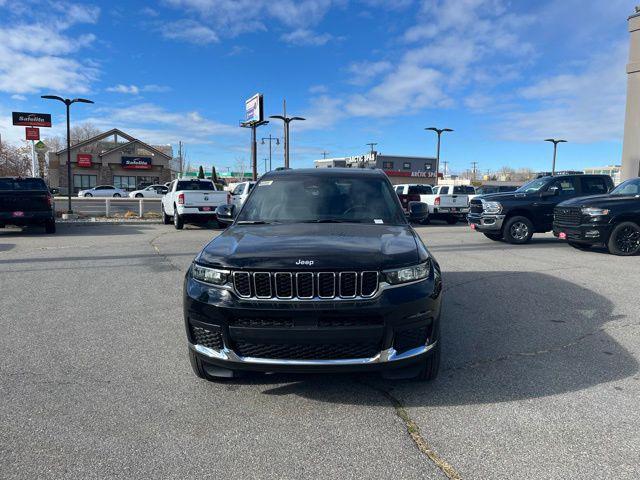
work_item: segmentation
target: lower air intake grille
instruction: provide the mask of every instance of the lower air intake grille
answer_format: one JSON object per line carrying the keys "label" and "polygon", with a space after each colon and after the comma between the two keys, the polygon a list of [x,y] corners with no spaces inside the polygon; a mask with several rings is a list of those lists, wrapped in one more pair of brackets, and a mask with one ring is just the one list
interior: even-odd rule
{"label": "lower air intake grille", "polygon": [[423,327],[408,329],[396,332],[394,342],[394,349],[399,353],[425,345],[427,341],[427,326]]}
{"label": "lower air intake grille", "polygon": [[201,345],[215,350],[221,350],[223,347],[223,343],[222,336],[220,330],[210,330],[195,326],[192,326],[192,332],[195,344]]}
{"label": "lower air intake grille", "polygon": [[274,359],[303,360],[329,360],[363,358],[369,358],[375,356],[379,351],[379,345],[375,343],[322,344],[261,344],[241,342],[236,342],[236,353],[242,356],[247,357]]}

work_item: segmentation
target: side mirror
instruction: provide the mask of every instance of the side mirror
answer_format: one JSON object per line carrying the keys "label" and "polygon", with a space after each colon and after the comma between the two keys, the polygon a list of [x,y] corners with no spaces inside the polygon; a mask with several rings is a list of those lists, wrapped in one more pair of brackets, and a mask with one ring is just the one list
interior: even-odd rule
{"label": "side mirror", "polygon": [[235,205],[224,204],[217,207],[215,211],[217,219],[220,223],[228,224],[232,223],[236,215],[236,209]]}
{"label": "side mirror", "polygon": [[409,218],[410,222],[415,223],[420,223],[427,219],[429,212],[428,205],[422,202],[417,202],[413,201],[409,203]]}
{"label": "side mirror", "polygon": [[58,188],[50,188],[50,192],[52,195],[56,195],[60,192]]}

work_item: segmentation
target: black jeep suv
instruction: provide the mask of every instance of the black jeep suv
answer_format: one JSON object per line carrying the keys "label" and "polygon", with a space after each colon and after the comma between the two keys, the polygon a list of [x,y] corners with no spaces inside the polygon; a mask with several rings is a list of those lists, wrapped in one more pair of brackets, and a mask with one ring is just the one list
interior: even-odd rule
{"label": "black jeep suv", "polygon": [[[330,371],[383,370],[387,376],[429,380],[437,375],[440,357],[439,326],[442,286],[440,268],[405,218],[399,200],[382,170],[346,169],[281,170],[265,174],[256,185],[230,227],[202,249],[187,272],[184,287],[184,314],[191,364],[196,375],[208,380],[218,377],[230,377],[242,370],[267,371]],[[235,206],[218,207],[218,216],[235,215]]]}
{"label": "black jeep suv", "polygon": [[573,174],[541,177],[531,181],[513,192],[500,194],[482,195],[471,200],[468,221],[471,228],[482,233],[491,240],[503,240],[515,244],[523,244],[529,242],[533,234],[548,232],[553,229],[554,208],[560,203],[569,199],[582,196],[605,194],[613,188],[613,181],[609,175],[593,175]]}
{"label": "black jeep suv", "polygon": [[608,249],[610,253],[623,256],[635,255],[640,253],[640,178],[635,178],[621,184],[608,194],[588,197],[582,197],[566,201],[556,207],[553,227],[554,235],[567,242],[572,246],[579,249],[586,249],[596,244],[604,244]]}

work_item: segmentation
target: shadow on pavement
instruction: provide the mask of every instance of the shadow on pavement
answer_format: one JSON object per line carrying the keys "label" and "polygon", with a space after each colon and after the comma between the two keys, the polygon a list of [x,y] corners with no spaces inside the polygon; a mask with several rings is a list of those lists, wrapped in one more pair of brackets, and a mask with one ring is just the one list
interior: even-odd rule
{"label": "shadow on pavement", "polygon": [[[299,395],[321,401],[351,404],[367,403],[388,404],[385,398],[371,395],[371,387],[401,391],[408,406],[484,404],[550,396],[580,390],[632,376],[638,371],[638,362],[602,329],[609,321],[621,319],[614,315],[612,302],[594,292],[572,283],[546,274],[525,272],[453,272],[445,274],[445,301],[442,321],[443,355],[440,377],[432,383],[404,382],[383,380],[377,375],[255,375],[232,382],[238,384],[265,385],[264,395]],[[342,392],[353,392],[354,384],[361,384],[363,395],[345,397]]]}
{"label": "shadow on pavement", "polygon": [[142,224],[101,224],[97,221],[96,224],[78,224],[80,225],[56,223],[56,234],[45,234],[44,228],[36,226],[19,228],[15,227],[0,229],[0,239],[7,238],[30,237],[39,237],[57,239],[72,236],[82,236],[125,235],[140,234],[153,229],[153,224],[146,225]]}

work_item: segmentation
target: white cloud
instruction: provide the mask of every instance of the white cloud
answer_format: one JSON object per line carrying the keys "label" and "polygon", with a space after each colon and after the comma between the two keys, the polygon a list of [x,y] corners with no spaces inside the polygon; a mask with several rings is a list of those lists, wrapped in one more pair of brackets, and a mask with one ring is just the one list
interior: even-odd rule
{"label": "white cloud", "polygon": [[143,92],[152,92],[157,93],[170,91],[170,87],[159,85],[152,84],[146,85],[140,87],[132,84],[130,85],[119,84],[114,86],[106,88],[106,91],[110,92],[127,94],[134,95],[138,95]]}
{"label": "white cloud", "polygon": [[[182,10],[186,17],[173,23],[189,21],[198,23],[199,37],[210,38],[206,42],[201,40],[195,43],[211,43],[223,37],[234,37],[240,34],[266,30],[275,22],[293,29],[291,33],[281,36],[284,41],[301,45],[323,45],[332,38],[329,34],[311,34],[310,27],[321,21],[332,6],[344,6],[347,0],[181,0],[166,0],[165,3],[173,8]],[[182,29],[179,33],[172,28],[173,35],[165,37],[182,40],[193,41],[188,31]]]}
{"label": "white cloud", "polygon": [[302,46],[320,46],[324,45],[334,38],[331,34],[325,33],[320,34],[308,29],[298,29],[289,33],[281,35],[281,39],[287,43]]}
{"label": "white cloud", "polygon": [[202,44],[215,43],[219,42],[219,38],[215,31],[199,22],[194,20],[184,19],[173,22],[164,24],[161,29],[162,34],[165,38],[181,40],[197,44]]}
{"label": "white cloud", "polygon": [[197,111],[171,112],[160,106],[150,103],[141,103],[119,108],[101,108],[96,110],[96,115],[83,120],[93,124],[97,127],[106,130],[113,128],[119,128],[149,143],[176,143],[180,140],[190,143],[209,144],[226,137],[236,137],[245,134],[244,130],[234,125],[225,124],[205,117]]}
{"label": "white cloud", "polygon": [[325,85],[319,84],[317,85],[313,85],[309,87],[308,91],[312,94],[323,94],[328,92],[328,87]]}
{"label": "white cloud", "polygon": [[565,72],[546,78],[542,78],[520,89],[517,93],[522,100],[521,105],[505,115],[503,121],[498,122],[497,131],[502,138],[518,141],[534,141],[553,136],[560,136],[572,142],[591,142],[621,139],[624,122],[624,112],[626,100],[626,82],[625,67],[627,59],[627,46],[625,41],[608,47],[609,52],[590,55],[584,67],[574,66],[571,72]]}
{"label": "white cloud", "polygon": [[26,101],[27,99],[27,97],[23,95],[17,94],[13,94],[15,95],[11,95],[11,97],[13,100],[22,101]]}
{"label": "white cloud", "polygon": [[390,61],[383,60],[381,61],[368,62],[370,61],[355,62],[351,63],[347,69],[350,76],[348,82],[355,85],[366,85],[376,78],[392,69],[392,65]]}
{"label": "white cloud", "polygon": [[87,34],[72,38],[66,31],[69,27],[77,23],[94,23],[99,13],[99,8],[64,2],[51,3],[54,12],[48,15],[48,21],[28,23],[24,19],[24,14],[18,19],[0,27],[0,91],[19,94],[34,93],[44,89],[56,90],[61,89],[74,93],[86,93],[91,83],[97,77],[97,69],[74,59],[72,55],[92,44],[96,38],[93,34]]}

